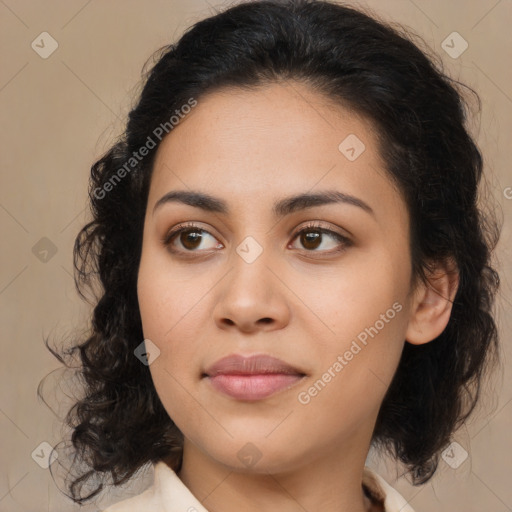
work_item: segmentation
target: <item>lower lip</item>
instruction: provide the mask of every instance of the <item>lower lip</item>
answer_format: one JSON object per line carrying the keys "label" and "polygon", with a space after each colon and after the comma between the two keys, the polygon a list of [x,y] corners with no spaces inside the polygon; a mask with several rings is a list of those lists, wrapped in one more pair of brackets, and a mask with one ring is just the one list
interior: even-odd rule
{"label": "lower lip", "polygon": [[303,378],[303,375],[291,374],[254,374],[250,375],[230,374],[222,374],[214,377],[207,377],[213,387],[217,390],[227,395],[239,400],[248,400],[253,401],[263,399],[277,392],[292,386]]}

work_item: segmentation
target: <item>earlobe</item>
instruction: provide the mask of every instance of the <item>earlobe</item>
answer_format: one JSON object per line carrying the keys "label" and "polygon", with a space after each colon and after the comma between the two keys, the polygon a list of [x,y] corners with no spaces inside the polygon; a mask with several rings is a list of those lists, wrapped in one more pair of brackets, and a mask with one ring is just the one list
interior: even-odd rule
{"label": "earlobe", "polygon": [[406,334],[406,341],[416,345],[428,343],[438,337],[444,330],[448,324],[452,309],[453,301],[456,295],[459,283],[459,276],[456,265],[450,258],[447,262],[438,264],[435,269],[428,277],[428,284],[420,283],[415,293],[411,310],[409,323]]}

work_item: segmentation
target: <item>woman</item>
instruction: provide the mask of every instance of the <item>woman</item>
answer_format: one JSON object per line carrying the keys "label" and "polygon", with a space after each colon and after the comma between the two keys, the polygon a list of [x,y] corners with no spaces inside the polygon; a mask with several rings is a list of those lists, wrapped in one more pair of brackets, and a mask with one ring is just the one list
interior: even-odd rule
{"label": "woman", "polygon": [[92,167],[90,195],[93,219],[78,235],[74,252],[80,290],[97,274],[102,284],[88,338],[75,346],[81,356],[84,396],[68,414],[74,448],[90,468],[70,483],[71,498],[81,503],[97,495],[103,483],[86,496],[80,490],[90,477],[108,473],[116,486],[126,482],[147,463],[155,464],[153,487],[107,508],[106,512],[137,510],[265,511],[413,511],[400,494],[365,464],[370,446],[390,451],[408,470],[417,486],[428,481],[435,472],[441,452],[476,405],[484,371],[496,360],[497,334],[492,308],[499,281],[490,261],[499,229],[485,218],[475,202],[482,171],[482,156],[465,127],[466,106],[454,83],[404,34],[354,9],[322,1],[246,1],[194,25],[178,42],[161,49],[120,140]]}

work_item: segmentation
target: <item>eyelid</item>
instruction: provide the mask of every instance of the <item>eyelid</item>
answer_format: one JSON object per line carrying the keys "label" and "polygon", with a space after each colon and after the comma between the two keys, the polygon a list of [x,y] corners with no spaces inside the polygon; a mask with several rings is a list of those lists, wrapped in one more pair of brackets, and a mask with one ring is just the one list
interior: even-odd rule
{"label": "eyelid", "polygon": [[161,242],[165,245],[169,244],[171,239],[182,231],[188,229],[195,229],[196,231],[205,232],[213,236],[215,236],[207,229],[203,228],[193,221],[187,221],[178,224],[171,229],[165,232],[162,238],[161,237]]}
{"label": "eyelid", "polygon": [[304,224],[298,227],[296,230],[292,231],[291,235],[293,239],[303,231],[309,229],[314,230],[318,230],[324,233],[333,234],[331,235],[336,236],[346,241],[351,241],[349,233],[343,234],[329,227],[329,223],[325,223],[324,221],[309,221]]}

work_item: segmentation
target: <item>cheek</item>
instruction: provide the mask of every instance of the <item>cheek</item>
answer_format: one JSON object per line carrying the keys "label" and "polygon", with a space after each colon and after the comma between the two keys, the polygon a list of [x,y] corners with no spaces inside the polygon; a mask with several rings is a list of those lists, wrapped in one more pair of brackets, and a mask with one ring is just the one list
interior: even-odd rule
{"label": "cheek", "polygon": [[156,383],[160,384],[165,393],[169,390],[176,391],[177,382],[173,381],[171,374],[180,382],[192,386],[199,373],[198,359],[212,341],[205,337],[205,326],[211,319],[209,312],[211,297],[208,293],[215,284],[211,274],[200,273],[191,278],[190,273],[186,275],[168,262],[162,261],[164,257],[156,251],[148,251],[141,260],[137,282],[138,299],[144,337],[152,341],[160,351],[159,357],[150,367]]}
{"label": "cheek", "polygon": [[[208,420],[205,407],[200,401],[191,398],[191,391],[193,388],[193,384],[187,380],[187,374],[180,373],[180,367],[186,366],[186,358],[178,363],[176,367],[171,367],[168,361],[157,360],[150,366],[151,376],[158,396],[166,412],[181,432],[185,433],[188,438],[195,439],[206,434],[201,430]],[[176,362],[178,359],[173,354],[173,358]],[[208,430],[213,430],[214,425]],[[220,432],[214,432],[219,436]]]}
{"label": "cheek", "polygon": [[[409,271],[406,262],[399,262],[385,251],[373,249],[365,252],[360,251],[352,258],[347,258],[342,268],[336,268],[332,273],[321,276],[317,275],[313,286],[310,278],[306,275],[298,277],[294,283],[297,292],[303,300],[325,325],[320,327],[326,335],[322,337],[327,344],[331,344],[334,340],[338,345],[348,343],[361,332],[378,322],[377,330],[389,333],[391,325],[395,329],[402,328],[405,315],[405,299],[408,289]],[[325,326],[329,326],[331,333],[330,337]],[[396,311],[401,308],[402,313]],[[399,304],[393,308],[394,303]]]}
{"label": "cheek", "polygon": [[149,250],[142,255],[138,276],[137,290],[139,307],[145,336],[162,344],[172,343],[175,332],[188,326],[193,326],[203,307],[198,300],[208,292],[208,280],[200,278],[191,279],[189,274],[185,278],[184,273],[165,260],[165,251]]}
{"label": "cheek", "polygon": [[403,310],[396,301],[394,310],[392,306],[382,310],[388,323],[378,317],[365,325],[349,322],[353,336],[342,336],[335,341],[325,345],[322,349],[321,360],[316,372],[305,386],[297,391],[297,401],[304,410],[305,418],[313,430],[317,428],[324,432],[336,432],[342,424],[346,432],[355,432],[366,421],[377,414],[395,372],[398,366],[403,345],[403,320],[399,317]]}
{"label": "cheek", "polygon": [[[331,330],[330,334],[315,338],[319,366],[315,378],[320,380],[316,389],[306,390],[309,396],[318,392],[319,404],[325,401],[326,410],[349,407],[362,408],[361,397],[366,398],[370,409],[377,407],[382,399],[398,365],[403,347],[408,321],[406,300],[408,288],[403,284],[408,282],[409,277],[407,264],[400,267],[392,258],[381,253],[380,257],[360,258],[355,266],[340,279],[327,281],[322,294],[316,294],[317,307]],[[323,392],[327,387],[332,388],[328,393]]]}

